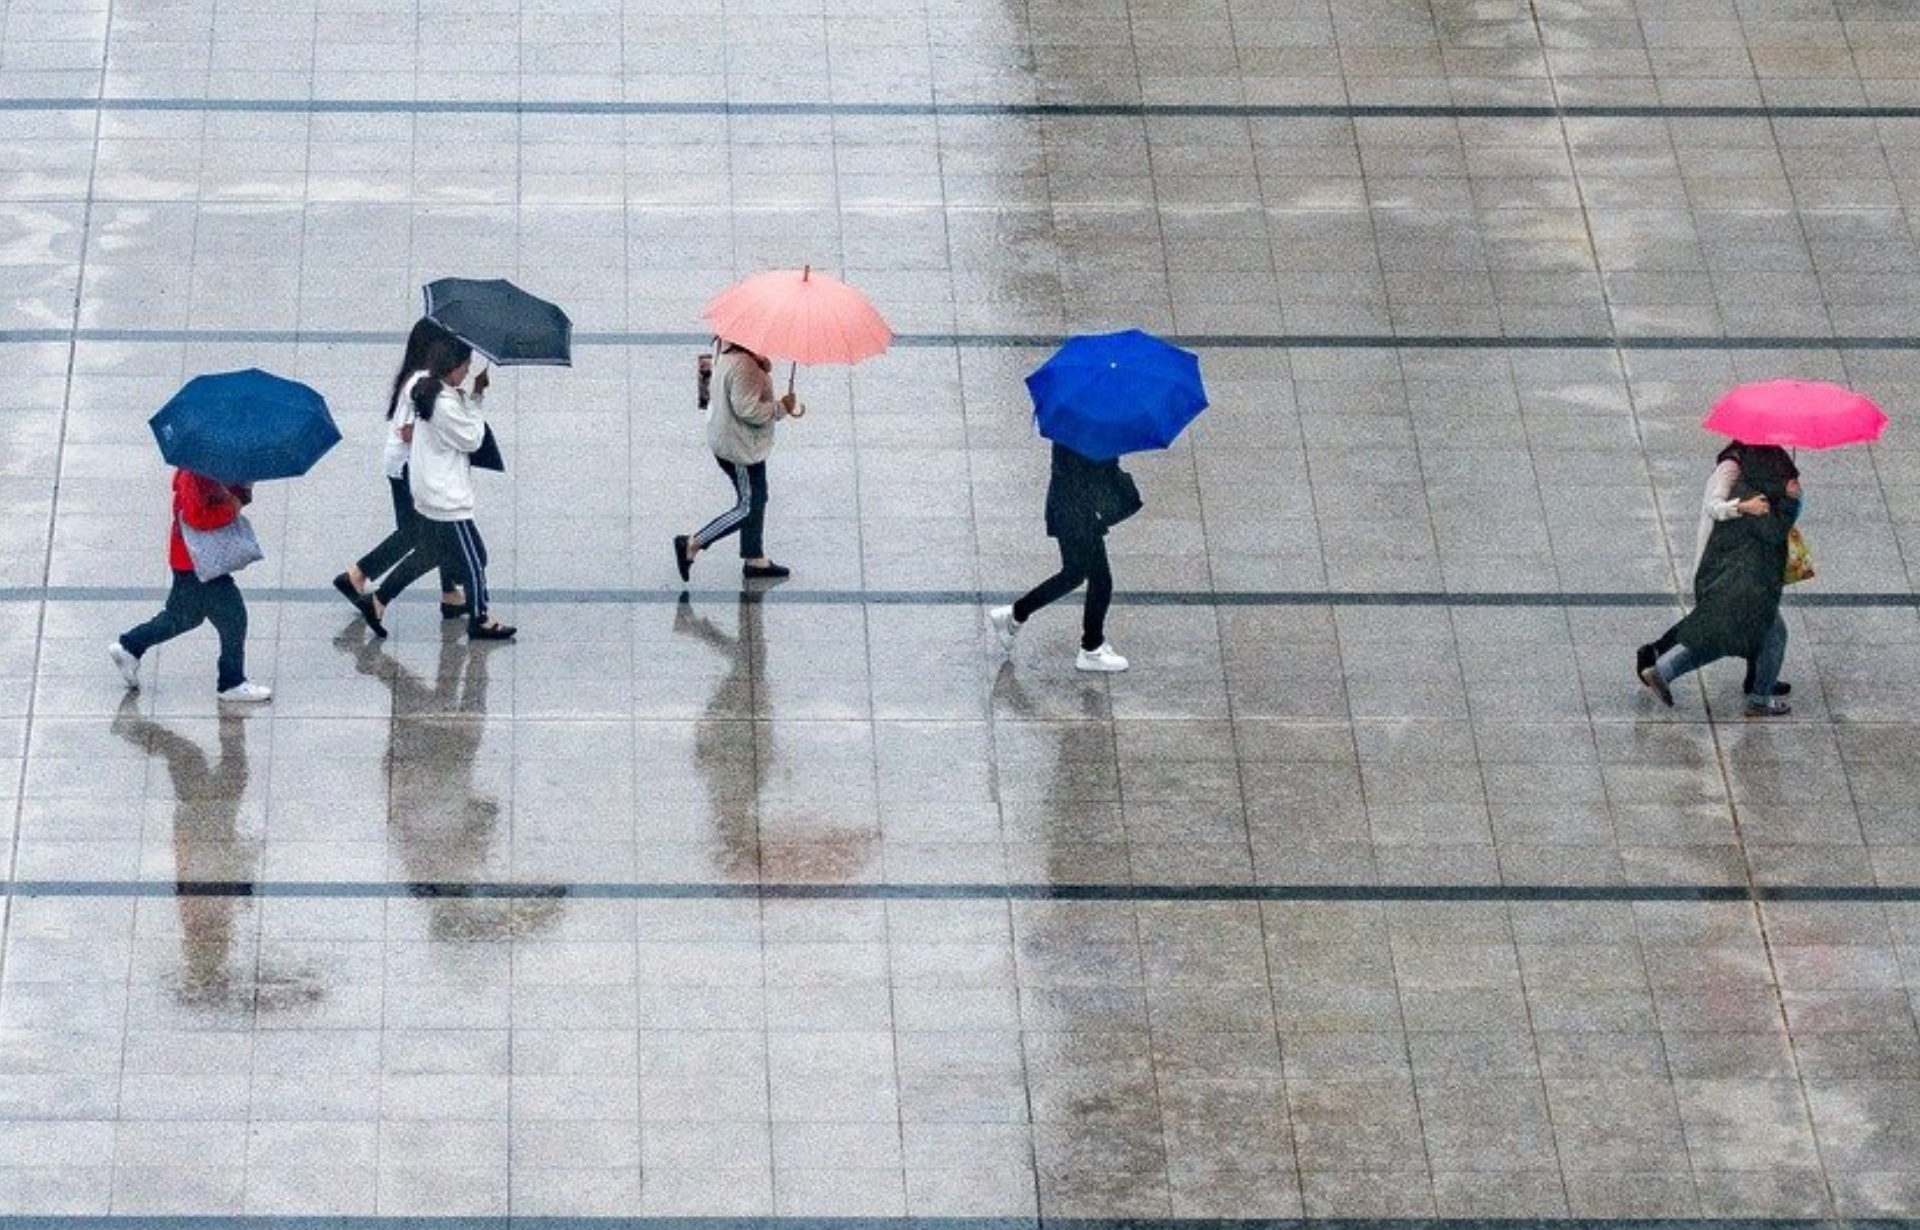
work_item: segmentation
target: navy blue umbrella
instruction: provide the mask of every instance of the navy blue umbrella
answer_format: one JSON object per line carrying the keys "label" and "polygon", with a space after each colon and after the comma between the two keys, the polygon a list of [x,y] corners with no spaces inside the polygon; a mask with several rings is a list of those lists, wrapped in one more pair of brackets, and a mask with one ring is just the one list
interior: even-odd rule
{"label": "navy blue umbrella", "polygon": [[1026,380],[1040,434],[1093,460],[1104,461],[1126,453],[1168,447],[1208,403],[1201,379],[1197,356],[1139,330],[1073,337]]}
{"label": "navy blue umbrella", "polygon": [[503,279],[482,280],[443,278],[424,286],[426,315],[497,365],[571,365],[571,322],[564,311]]}
{"label": "navy blue umbrella", "polygon": [[148,421],[165,460],[171,465],[236,485],[303,474],[341,438],[323,397],[309,386],[256,369],[197,376],[188,382]]}

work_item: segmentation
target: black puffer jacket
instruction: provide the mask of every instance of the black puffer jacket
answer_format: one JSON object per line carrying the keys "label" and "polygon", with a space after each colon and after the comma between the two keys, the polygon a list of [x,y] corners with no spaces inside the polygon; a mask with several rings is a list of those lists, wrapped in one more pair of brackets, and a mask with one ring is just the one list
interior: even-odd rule
{"label": "black puffer jacket", "polygon": [[1115,459],[1097,462],[1057,443],[1052,445],[1051,471],[1045,506],[1046,533],[1052,538],[1082,539],[1104,537],[1107,528],[1139,509],[1137,489]]}

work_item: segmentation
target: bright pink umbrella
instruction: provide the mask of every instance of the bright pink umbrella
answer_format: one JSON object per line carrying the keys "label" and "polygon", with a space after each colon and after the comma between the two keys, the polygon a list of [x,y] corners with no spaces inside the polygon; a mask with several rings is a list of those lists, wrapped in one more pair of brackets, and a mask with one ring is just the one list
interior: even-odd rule
{"label": "bright pink umbrella", "polygon": [[1702,422],[1705,428],[1745,443],[1775,445],[1791,448],[1823,449],[1879,439],[1888,417],[1873,401],[1847,388],[1830,383],[1781,379],[1738,386],[1724,394]]}
{"label": "bright pink umbrella", "polygon": [[808,364],[852,364],[886,351],[893,335],[889,327],[862,292],[828,275],[812,273],[810,266],[797,270],[777,270],[755,275],[713,297],[703,315],[720,338],[742,345],[760,355]]}

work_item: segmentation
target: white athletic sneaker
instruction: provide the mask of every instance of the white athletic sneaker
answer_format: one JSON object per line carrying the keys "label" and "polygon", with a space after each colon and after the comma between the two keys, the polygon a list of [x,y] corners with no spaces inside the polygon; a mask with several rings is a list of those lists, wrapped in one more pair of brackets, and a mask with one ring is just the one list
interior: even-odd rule
{"label": "white athletic sneaker", "polygon": [[218,700],[225,702],[265,702],[271,700],[272,692],[270,687],[250,681],[244,681],[239,684],[217,693]]}
{"label": "white athletic sneaker", "polygon": [[1012,606],[992,607],[988,612],[988,619],[1003,650],[1010,650],[1023,623],[1014,619]]}
{"label": "white athletic sneaker", "polygon": [[129,690],[138,690],[140,686],[139,671],[140,659],[124,648],[116,639],[108,647],[108,653],[111,660],[118,669]]}
{"label": "white athletic sneaker", "polygon": [[1077,670],[1088,672],[1113,673],[1124,672],[1129,668],[1128,660],[1116,652],[1109,643],[1104,643],[1096,649],[1079,651],[1075,664]]}

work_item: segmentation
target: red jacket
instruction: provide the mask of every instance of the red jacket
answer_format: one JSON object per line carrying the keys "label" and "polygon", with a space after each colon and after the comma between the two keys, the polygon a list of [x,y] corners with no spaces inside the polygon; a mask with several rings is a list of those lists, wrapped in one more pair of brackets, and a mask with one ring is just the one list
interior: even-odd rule
{"label": "red jacket", "polygon": [[181,519],[197,530],[213,530],[229,524],[239,516],[242,508],[241,490],[186,470],[176,470],[173,479],[173,513],[170,536],[170,565],[173,570],[191,572],[194,566],[180,530]]}

